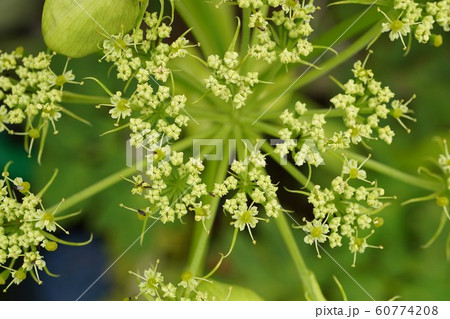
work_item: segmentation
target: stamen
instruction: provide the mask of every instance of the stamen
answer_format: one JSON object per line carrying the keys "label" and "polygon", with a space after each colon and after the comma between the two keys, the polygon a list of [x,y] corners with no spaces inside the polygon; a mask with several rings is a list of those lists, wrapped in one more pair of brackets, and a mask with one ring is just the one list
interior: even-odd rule
{"label": "stamen", "polygon": [[122,208],[124,208],[135,213],[139,213],[139,212],[138,210],[127,206],[122,203],[121,203],[118,205]]}
{"label": "stamen", "polygon": [[253,236],[251,229],[252,228],[248,225],[250,224],[246,224],[248,230],[251,238],[252,239],[252,243],[255,245],[256,245],[256,241]]}
{"label": "stamen", "polygon": [[62,226],[55,222],[55,225],[68,235],[70,234],[69,231],[65,230]]}
{"label": "stamen", "polygon": [[378,6],[377,11],[382,13],[389,22],[392,23],[392,20],[388,17],[386,13],[384,13]]}
{"label": "stamen", "polygon": [[42,281],[40,279],[37,267],[36,265],[33,265],[33,268],[36,276],[38,280],[37,282],[40,286],[42,283]]}
{"label": "stamen", "polygon": [[317,257],[320,258],[321,258],[321,257],[318,246],[318,241],[316,240],[314,240],[315,244],[315,246],[317,253]]}

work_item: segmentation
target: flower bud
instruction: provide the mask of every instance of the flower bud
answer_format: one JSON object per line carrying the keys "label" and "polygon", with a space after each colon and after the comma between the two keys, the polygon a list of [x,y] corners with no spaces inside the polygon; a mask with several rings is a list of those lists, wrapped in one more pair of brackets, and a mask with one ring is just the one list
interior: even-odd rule
{"label": "flower bud", "polygon": [[445,207],[449,205],[449,198],[444,196],[438,196],[436,199],[436,204],[440,207]]}
{"label": "flower bud", "polygon": [[379,228],[383,226],[384,224],[384,219],[381,217],[376,217],[373,219],[373,223],[376,228]]}
{"label": "flower bud", "polygon": [[109,35],[130,31],[136,24],[140,11],[141,0],[46,0],[44,6],[42,17],[42,31],[45,43],[52,50],[58,53],[71,57],[82,57],[98,51],[100,47],[99,43]]}
{"label": "flower bud", "polygon": [[58,244],[56,242],[52,241],[48,241],[45,243],[45,247],[44,247],[47,251],[52,252],[52,251],[56,251],[58,247]]}
{"label": "flower bud", "polygon": [[431,37],[431,42],[434,47],[440,47],[443,43],[443,39],[442,35],[436,35],[432,34]]}

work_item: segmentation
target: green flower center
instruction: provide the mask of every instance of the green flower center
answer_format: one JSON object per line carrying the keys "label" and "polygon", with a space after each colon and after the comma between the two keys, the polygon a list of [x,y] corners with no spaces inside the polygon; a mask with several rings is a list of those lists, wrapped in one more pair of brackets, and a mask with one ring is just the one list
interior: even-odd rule
{"label": "green flower center", "polygon": [[150,277],[149,279],[148,277],[147,283],[148,287],[154,288],[155,287],[156,287],[157,282],[155,278],[154,277]]}
{"label": "green flower center", "polygon": [[321,227],[315,227],[311,230],[310,235],[311,237],[315,238],[319,238],[322,234],[323,233]]}
{"label": "green flower center", "polygon": [[193,279],[194,276],[193,276],[192,272],[188,271],[184,272],[181,276],[182,281],[187,282]]}
{"label": "green flower center", "polygon": [[353,128],[351,133],[352,137],[358,137],[361,131],[360,128],[354,127],[356,128]]}
{"label": "green flower center", "polygon": [[164,159],[165,155],[164,151],[160,149],[156,149],[155,151],[156,155],[156,160],[159,161],[163,159]]}
{"label": "green flower center", "polygon": [[118,50],[124,50],[126,48],[127,44],[123,39],[122,39],[119,38],[114,40],[114,47]]}
{"label": "green flower center", "polygon": [[350,169],[349,174],[350,178],[354,179],[357,178],[359,170],[358,172],[358,169],[353,167],[353,168]]}
{"label": "green flower center", "polygon": [[45,212],[41,218],[42,221],[45,222],[53,223],[54,221],[54,217],[52,213],[46,212],[46,214]]}
{"label": "green flower center", "polygon": [[241,219],[242,222],[248,224],[246,223],[250,223],[250,220],[251,222],[253,216],[252,216],[251,212],[247,210],[248,211],[246,211],[242,214]]}
{"label": "green flower center", "polygon": [[21,270],[18,270],[14,272],[14,278],[16,278],[21,281],[25,280],[26,278],[26,274],[25,272]]}
{"label": "green flower center", "polygon": [[362,247],[363,247],[365,240],[365,238],[361,238],[357,237],[356,239],[355,237],[354,244],[358,249]]}
{"label": "green flower center", "polygon": [[390,29],[394,32],[398,32],[402,30],[403,26],[403,22],[397,19],[398,20],[393,20],[390,25]]}
{"label": "green flower center", "polygon": [[206,211],[203,207],[198,207],[200,208],[196,208],[195,211],[196,217],[205,217],[207,216],[207,212]]}
{"label": "green flower center", "polygon": [[29,137],[33,139],[37,139],[40,138],[40,133],[38,129],[33,129],[35,128],[31,129],[28,132]]}
{"label": "green flower center", "polygon": [[67,84],[67,79],[65,75],[60,75],[56,77],[55,81],[55,85],[58,86],[63,86],[66,82]]}
{"label": "green flower center", "polygon": [[393,111],[393,115],[392,116],[396,119],[398,119],[403,116],[403,111],[399,108],[398,108]]}
{"label": "green flower center", "polygon": [[116,106],[119,111],[122,112],[126,111],[128,108],[128,100],[126,99],[120,99],[120,101],[118,102]]}
{"label": "green flower center", "polygon": [[285,3],[286,6],[291,8],[295,8],[298,4],[298,1],[294,0],[286,0]]}
{"label": "green flower center", "polygon": [[436,204],[440,207],[445,207],[449,205],[449,201],[448,197],[444,196],[441,196],[436,198]]}

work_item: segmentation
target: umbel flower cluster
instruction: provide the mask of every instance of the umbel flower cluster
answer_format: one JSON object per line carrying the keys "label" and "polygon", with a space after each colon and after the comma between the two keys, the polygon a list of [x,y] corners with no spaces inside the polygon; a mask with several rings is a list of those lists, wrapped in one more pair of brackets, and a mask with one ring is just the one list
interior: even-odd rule
{"label": "umbel flower cluster", "polygon": [[313,31],[310,23],[313,18],[313,14],[321,8],[315,6],[313,0],[306,1],[286,0],[258,0],[254,1],[250,0],[239,0],[235,1],[240,8],[252,8],[253,12],[250,17],[248,27],[255,30],[256,34],[257,42],[249,46],[248,55],[258,60],[262,60],[270,64],[277,60],[284,64],[301,63],[308,64],[303,58],[308,56],[313,50],[313,45],[307,40]]}
{"label": "umbel flower cluster", "polygon": [[144,271],[143,275],[138,274],[130,271],[130,273],[136,276],[138,280],[138,284],[140,292],[135,297],[136,299],[142,296],[148,300],[152,300],[159,301],[163,300],[168,301],[175,301],[173,300],[185,301],[194,300],[198,301],[215,300],[214,296],[209,295],[207,291],[202,287],[201,283],[210,283],[210,281],[206,279],[194,276],[191,272],[187,271],[181,275],[181,281],[175,284],[168,282],[166,284],[164,277],[161,272],[158,271],[159,260],[158,259],[155,265]]}
{"label": "umbel flower cluster", "polygon": [[200,175],[204,167],[201,161],[192,157],[185,164],[183,161],[183,153],[173,151],[169,153],[171,148],[167,145],[153,151],[152,159],[145,175],[135,175],[132,180],[128,180],[133,183],[132,194],[143,196],[148,202],[148,206],[140,209],[127,208],[138,213],[138,216],[145,221],[149,218],[160,220],[164,223],[182,219],[189,211],[193,211],[195,220],[204,223],[210,216],[209,205],[204,205],[200,199],[202,196],[207,195],[206,184],[202,183]]}
{"label": "umbel flower cluster", "polygon": [[[311,165],[318,166],[323,162],[322,155],[329,150],[338,151],[348,149],[352,145],[362,144],[371,139],[380,139],[391,145],[395,133],[387,123],[389,118],[396,120],[409,132],[403,121],[405,119],[415,121],[410,114],[414,112],[408,107],[414,96],[408,101],[393,99],[395,95],[388,86],[384,86],[374,78],[373,70],[366,68],[367,58],[364,62],[360,61],[355,62],[352,70],[354,78],[349,80],[344,84],[338,83],[344,92],[333,97],[330,101],[334,107],[325,113],[315,110],[308,111],[305,103],[299,101],[295,105],[295,112],[285,110],[280,117],[285,127],[279,131],[279,135],[285,142],[276,145],[276,152],[282,157],[291,152],[297,166],[307,163]],[[331,135],[327,127],[327,117],[341,117],[345,129],[334,131]]]}
{"label": "umbel flower cluster", "polygon": [[184,110],[187,98],[183,95],[171,95],[171,88],[163,84],[171,78],[171,72],[166,63],[176,58],[184,58],[187,54],[187,48],[192,47],[183,35],[169,44],[162,40],[169,38],[172,30],[170,24],[163,23],[163,15],[147,12],[143,20],[147,30],[134,29],[131,34],[119,34],[103,42],[104,59],[109,62],[113,62],[117,72],[117,77],[127,82],[126,87],[135,88],[129,97],[125,97],[125,92],[119,91],[113,94],[99,81],[95,79],[111,97],[111,103],[98,105],[110,107],[109,112],[112,118],[117,120],[116,125],[123,119],[129,121],[121,128],[130,127],[130,145],[138,149],[143,149],[147,154],[143,160],[146,165],[145,173],[136,175],[129,181],[133,184],[132,193],[144,197],[149,204],[145,207],[136,208],[120,205],[126,209],[136,212],[139,219],[144,221],[144,229],[149,219],[159,220],[164,223],[180,220],[189,212],[193,212],[195,221],[204,223],[210,216],[209,205],[203,204],[200,198],[207,194],[206,184],[202,183],[200,175],[204,168],[202,160],[191,157],[186,160],[183,152],[174,151],[168,141],[175,141],[179,139],[183,127],[188,124],[189,116],[180,113]]}
{"label": "umbel flower cluster", "polygon": [[[228,163],[224,161],[223,174],[211,175],[214,179],[202,177],[205,166],[200,157],[181,152],[187,145],[179,141],[189,121],[186,95],[176,94],[172,67],[174,60],[191,56],[210,70],[203,82],[207,92],[202,92],[202,85],[193,85],[197,93],[213,93],[219,108],[226,103],[233,107],[226,110],[236,122],[229,131],[244,138],[257,137],[250,129],[242,127],[248,124],[242,109],[247,103],[250,111],[261,111],[259,97],[251,96],[259,84],[272,80],[291,64],[315,65],[307,60],[318,46],[311,43],[312,23],[319,8],[313,0],[218,0],[219,4],[230,3],[244,10],[231,44],[225,52],[214,52],[202,55],[187,38],[187,32],[176,38],[172,36],[173,8],[171,16],[165,16],[164,0],[160,0],[160,13],[150,13],[142,6],[140,27],[110,36],[98,44],[104,54],[101,60],[109,63],[124,87],[113,92],[96,77],[86,78],[99,84],[108,96],[104,98],[79,94],[79,99],[96,100],[98,108],[106,108],[116,127],[110,133],[125,129],[129,130],[129,145],[147,153],[142,160],[143,170],[126,180],[132,185],[131,193],[146,200],[142,206],[120,204],[123,208],[134,212],[143,223],[141,242],[149,221],[171,223],[190,217],[205,228],[205,232],[198,232],[199,236],[207,236],[217,206],[220,202],[234,232],[230,249],[207,276],[199,277],[189,271],[183,273],[179,283],[168,282],[158,270],[159,260],[142,275],[130,272],[138,278],[139,295],[151,300],[212,300],[217,297],[208,290],[209,279],[232,252],[239,231],[248,231],[251,241],[256,244],[252,231],[262,221],[285,217],[277,196],[278,187],[266,171],[266,157],[256,149],[243,156],[238,146],[229,151],[238,153],[227,174]],[[395,99],[394,93],[375,78],[372,70],[366,67],[367,59],[353,64],[353,78],[343,84],[335,80],[343,92],[330,99],[330,110],[311,109],[299,101],[281,114],[281,125],[274,123],[257,123],[280,136],[284,141],[276,146],[274,152],[283,157],[290,154],[297,166],[322,164],[325,153],[334,155],[343,153],[354,145],[365,145],[369,140],[379,139],[390,145],[395,135],[390,123],[394,119],[409,133],[404,120],[415,121],[409,106],[414,96],[407,100]],[[303,185],[307,190],[292,191],[305,195],[312,208],[313,218],[295,226],[305,233],[304,242],[315,246],[319,258],[321,245],[327,243],[332,248],[348,245],[355,266],[357,254],[369,248],[383,248],[370,243],[374,229],[383,225],[383,219],[374,216],[387,205],[384,189],[368,178],[363,166],[369,158],[361,163],[343,156],[344,162],[340,175],[331,180],[330,184],[313,185],[310,178]],[[12,53],[0,53],[0,131],[24,135],[29,153],[36,140],[41,141],[40,154],[50,125],[57,134],[56,123],[63,113],[78,118],[61,105],[68,92],[64,90],[67,83],[76,83],[74,74],[66,66],[59,76],[50,67],[54,54],[26,55],[21,47]],[[29,275],[41,284],[39,272],[43,270],[51,275],[44,260],[44,251],[54,251],[61,244],[74,244],[62,240],[53,235],[58,228],[67,233],[57,222],[76,214],[58,216],[58,208],[46,210],[41,199],[51,182],[35,196],[28,182],[10,177],[6,167],[0,180],[0,284],[19,284]],[[438,25],[445,31],[449,30],[449,0],[423,3],[410,0],[392,0],[388,11],[380,19],[386,19],[378,33],[387,31],[392,41],[399,39],[407,47],[404,37],[439,46],[443,38],[434,31]],[[450,157],[445,141],[444,150],[436,162],[441,174],[427,173],[443,184],[443,188],[424,199],[434,199],[443,210],[444,223],[449,219]],[[214,118],[211,132],[217,133],[215,125],[228,114],[193,107],[193,112],[206,113],[208,119]],[[205,251],[194,246],[194,254]]]}
{"label": "umbel flower cluster", "polygon": [[[10,134],[26,135],[30,156],[34,141],[42,139],[41,149],[50,123],[53,127],[54,133],[58,132],[55,124],[61,117],[62,113],[73,115],[61,105],[64,84],[75,83],[75,77],[72,71],[67,69],[67,64],[62,74],[58,75],[49,68],[53,55],[41,52],[35,56],[25,54],[23,48],[19,47],[13,53],[0,52],[0,132],[6,131]],[[15,132],[13,127],[22,124],[26,129],[22,132]]]}
{"label": "umbel flower cluster", "polygon": [[186,115],[180,113],[186,104],[186,97],[182,95],[171,96],[171,89],[167,86],[160,84],[168,81],[172,71],[166,65],[172,59],[186,57],[189,41],[182,35],[169,45],[162,41],[170,36],[172,27],[163,22],[163,16],[156,13],[146,13],[143,21],[147,27],[146,32],[139,28],[134,29],[131,34],[123,34],[115,35],[103,42],[104,59],[109,62],[113,62],[116,69],[118,78],[127,82],[125,90],[130,86],[134,89],[130,97],[125,97],[125,92],[119,91],[113,94],[103,84],[96,80],[110,96],[110,104],[99,104],[110,108],[109,112],[112,118],[117,120],[116,125],[118,125],[120,120],[133,118],[141,121],[139,125],[133,125],[131,137],[132,145],[140,147],[145,140],[149,138],[152,142],[155,136],[161,135],[169,137],[174,140],[178,139],[181,132],[181,127],[186,126],[189,119]]}
{"label": "umbel flower cluster", "polygon": [[242,230],[247,229],[253,242],[256,243],[251,231],[256,226],[259,221],[270,221],[267,219],[260,217],[261,208],[263,208],[267,217],[272,218],[277,218],[282,211],[281,205],[278,202],[276,192],[278,188],[272,183],[271,178],[265,171],[266,161],[264,156],[258,151],[252,151],[246,159],[239,161],[235,159],[231,165],[230,175],[225,179],[223,183],[216,183],[214,187],[213,194],[221,197],[228,197],[225,201],[223,208],[224,212],[229,213],[233,220],[231,223],[236,229]]}
{"label": "umbel flower cluster", "polygon": [[42,283],[38,272],[43,271],[52,276],[47,267],[42,254],[43,250],[50,252],[55,251],[58,247],[58,243],[73,245],[82,245],[90,242],[77,244],[64,241],[51,234],[59,228],[68,234],[57,222],[75,215],[57,216],[58,208],[53,211],[46,210],[43,206],[41,197],[51,182],[37,195],[31,192],[31,184],[19,177],[14,178],[10,177],[8,170],[9,163],[3,172],[0,181],[0,276],[0,286],[5,284],[10,277],[10,282],[4,290],[5,291],[13,284],[20,284],[29,274],[38,284]]}
{"label": "umbel flower cluster", "polygon": [[209,68],[211,75],[204,80],[206,88],[216,96],[226,102],[231,101],[234,108],[239,109],[244,106],[248,97],[252,92],[252,87],[259,83],[268,83],[259,79],[259,72],[251,72],[240,73],[240,69],[248,57],[271,64],[277,60],[284,64],[300,63],[310,65],[303,57],[307,57],[313,50],[313,45],[308,41],[308,37],[313,31],[310,22],[313,18],[313,13],[320,8],[313,5],[313,1],[306,2],[298,1],[279,1],[275,0],[263,1],[226,1],[237,5],[241,8],[251,8],[252,12],[248,20],[248,25],[242,26],[254,31],[257,41],[249,44],[245,55],[241,56],[234,49],[240,27],[239,21],[235,37],[230,47],[223,57],[215,54],[208,56],[207,61],[203,63]]}
{"label": "umbel flower cluster", "polygon": [[428,43],[430,40],[433,45],[437,47],[442,44],[442,35],[434,33],[433,29],[437,23],[446,32],[450,31],[450,0],[445,0],[434,2],[417,2],[413,0],[394,0],[395,17],[390,17],[379,9],[384,15],[387,21],[382,24],[382,32],[389,32],[389,37],[392,42],[400,38],[405,50],[408,46],[404,38],[407,36],[415,38],[419,43]]}
{"label": "umbel flower cluster", "polygon": [[[352,159],[345,159],[341,175],[331,180],[331,187],[323,188],[319,185],[313,186],[310,192],[298,191],[293,192],[304,194],[308,196],[308,202],[313,205],[314,220],[310,221],[303,220],[307,223],[299,227],[308,234],[303,238],[306,243],[315,245],[319,258],[320,254],[318,245],[328,241],[330,248],[341,247],[343,237],[349,239],[348,247],[354,256],[352,267],[355,266],[357,253],[364,253],[366,248],[383,248],[379,246],[374,246],[367,243],[367,239],[374,233],[374,227],[380,227],[384,224],[381,217],[372,217],[386,206],[382,201],[389,198],[384,196],[385,192],[383,188],[377,186],[376,182],[367,180],[366,171],[362,169],[364,162],[358,165],[357,161]],[[363,232],[369,233],[364,237]]]}
{"label": "umbel flower cluster", "polygon": [[240,75],[238,70],[241,62],[239,59],[239,53],[232,51],[227,51],[222,59],[217,55],[212,55],[208,56],[207,63],[208,68],[211,70],[212,74],[207,78],[204,81],[206,88],[212,92],[216,96],[226,102],[231,100],[234,108],[239,109],[244,106],[248,96],[252,93],[251,87],[259,83],[258,72],[247,72],[246,75]]}
{"label": "umbel flower cluster", "polygon": [[183,34],[170,44],[170,45],[162,41],[170,37],[172,29],[171,25],[173,18],[171,19],[169,25],[163,22],[164,17],[155,12],[151,13],[147,12],[143,20],[146,27],[146,31],[140,28],[136,28],[129,34],[123,34],[113,35],[110,39],[106,39],[103,43],[104,59],[109,62],[113,62],[117,69],[117,78],[127,81],[131,78],[137,79],[139,83],[144,83],[157,80],[163,82],[167,81],[171,73],[167,66],[169,61],[179,57],[184,57],[188,54],[186,48],[191,47],[188,41]]}

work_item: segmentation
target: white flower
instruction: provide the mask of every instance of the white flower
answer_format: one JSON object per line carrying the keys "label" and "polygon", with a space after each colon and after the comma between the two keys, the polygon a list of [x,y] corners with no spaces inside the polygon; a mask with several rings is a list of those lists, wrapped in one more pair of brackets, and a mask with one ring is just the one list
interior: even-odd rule
{"label": "white flower", "polygon": [[318,257],[321,258],[321,256],[318,247],[318,243],[324,243],[326,240],[328,236],[327,235],[329,231],[329,227],[324,221],[320,221],[316,219],[315,219],[311,222],[307,221],[306,225],[302,227],[303,230],[308,233],[304,238],[305,243],[310,244],[310,245],[315,244]]}
{"label": "white flower", "polygon": [[197,279],[199,279],[193,275],[192,272],[187,271],[183,273],[181,277],[182,281],[177,285],[184,288],[188,288],[192,290],[195,290],[199,283]]}
{"label": "white flower", "polygon": [[245,204],[241,205],[238,210],[234,211],[232,217],[235,221],[231,222],[233,226],[241,231],[247,228],[253,243],[256,244],[256,242],[251,231],[251,228],[255,228],[259,220],[264,220],[264,219],[257,217],[258,211],[256,207],[254,206],[247,208],[246,202]]}
{"label": "white flower", "polygon": [[356,257],[357,253],[364,253],[365,249],[368,248],[374,248],[383,249],[383,247],[381,246],[375,246],[367,244],[367,239],[374,233],[373,229],[370,234],[365,237],[358,237],[358,233],[357,235],[350,238],[349,249],[354,255],[354,257],[352,267],[356,267]]}
{"label": "white flower", "polygon": [[359,179],[370,183],[372,183],[366,180],[367,176],[366,172],[360,168],[370,159],[370,156],[365,160],[358,167],[358,163],[356,160],[352,159],[348,160],[346,159],[343,166],[342,173],[342,174],[347,175],[349,176],[347,180],[352,179]]}
{"label": "white flower", "polygon": [[156,266],[152,268],[150,268],[144,271],[144,276],[140,276],[135,274],[137,276],[142,280],[139,285],[139,286],[141,293],[149,295],[153,297],[157,297],[158,295],[158,289],[163,281],[164,279],[161,273],[157,272],[157,268],[159,261],[158,259]]}
{"label": "white flower", "polygon": [[331,248],[340,247],[342,246],[341,239],[342,241],[342,237],[336,232],[334,232],[329,235],[328,240]]}
{"label": "white flower", "polygon": [[357,222],[359,226],[361,229],[370,228],[371,226],[372,219],[368,216],[364,214],[357,218]]}
{"label": "white flower", "polygon": [[393,118],[397,120],[404,129],[409,133],[410,129],[406,127],[407,126],[403,123],[402,118],[404,118],[414,122],[416,121],[416,119],[408,115],[409,114],[414,112],[408,108],[408,104],[414,99],[415,99],[415,95],[413,95],[406,103],[402,100],[394,100],[391,104],[392,110],[391,114]]}
{"label": "white flower", "polygon": [[169,285],[161,285],[161,289],[163,293],[163,297],[167,298],[171,298],[172,299],[176,298],[176,292],[177,288],[171,283],[167,284]]}
{"label": "white flower", "polygon": [[388,125],[386,126],[378,129],[378,131],[379,137],[388,144],[391,144],[395,135],[395,133]]}
{"label": "white flower", "polygon": [[411,30],[410,23],[404,20],[405,19],[400,20],[400,16],[396,19],[395,20],[391,20],[385,13],[378,8],[378,12],[379,11],[385,16],[388,21],[389,22],[382,23],[382,32],[389,32],[389,37],[391,41],[395,41],[396,39],[400,38],[403,45],[403,49],[406,51],[407,47],[404,41],[403,36],[406,36],[409,32],[410,34]]}
{"label": "white flower", "polygon": [[122,92],[118,91],[113,95],[110,100],[113,107],[109,112],[111,115],[112,119],[116,119],[119,121],[122,117],[123,119],[131,115],[131,107],[129,101],[126,99],[122,98]]}
{"label": "white flower", "polygon": [[232,164],[231,165],[231,170],[238,174],[239,174],[245,170],[246,169],[246,165],[242,162],[240,161],[234,160]]}
{"label": "white flower", "polygon": [[232,217],[232,218],[237,220],[233,222],[233,225],[237,228],[242,231],[245,227],[249,227],[254,228],[258,222],[258,218],[256,217],[258,214],[257,208],[254,206],[247,209],[246,208],[236,211]]}

